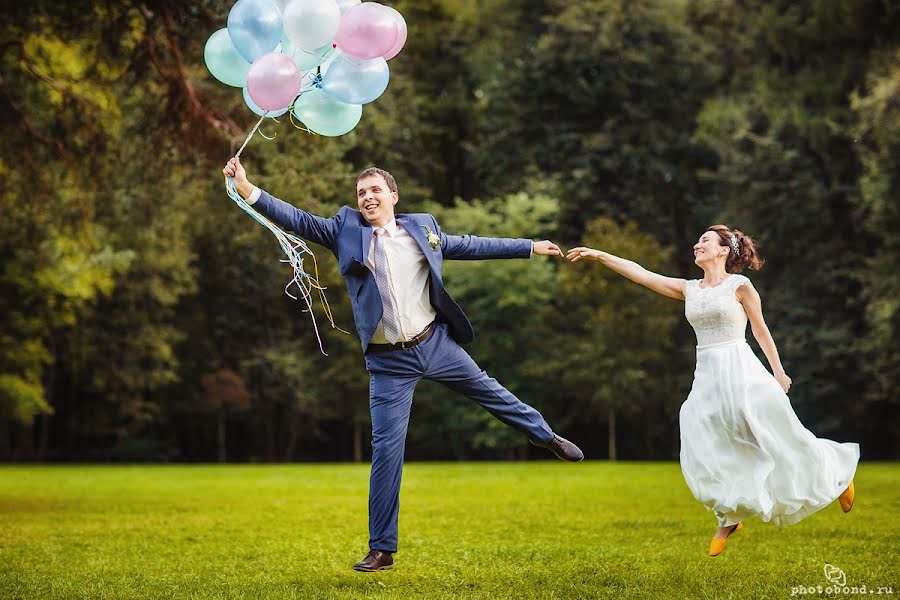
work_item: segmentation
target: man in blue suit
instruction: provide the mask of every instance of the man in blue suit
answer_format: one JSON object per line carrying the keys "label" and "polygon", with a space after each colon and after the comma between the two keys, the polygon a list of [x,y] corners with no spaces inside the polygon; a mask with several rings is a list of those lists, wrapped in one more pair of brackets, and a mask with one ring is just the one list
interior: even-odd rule
{"label": "man in blue suit", "polygon": [[443,259],[528,258],[532,255],[561,256],[559,247],[546,240],[484,238],[444,234],[431,214],[394,214],[399,197],[395,179],[385,170],[370,167],[359,175],[356,188],[358,211],[343,206],[333,218],[314,216],[280,200],[252,185],[238,159],[232,158],[222,172],[233,179],[236,190],[254,209],[280,226],[333,251],[350,296],[354,318],[370,376],[370,407],[372,422],[372,460],[369,501],[369,554],[353,568],[367,572],[391,569],[398,542],[399,494],[406,434],[415,386],[423,378],[437,381],[469,397],[506,424],[526,434],[533,444],[548,449],[561,459],[574,462],[584,459],[580,448],[554,433],[538,411],[522,402],[482,370],[460,346],[473,340],[474,332],[465,314],[445,290],[442,280]]}

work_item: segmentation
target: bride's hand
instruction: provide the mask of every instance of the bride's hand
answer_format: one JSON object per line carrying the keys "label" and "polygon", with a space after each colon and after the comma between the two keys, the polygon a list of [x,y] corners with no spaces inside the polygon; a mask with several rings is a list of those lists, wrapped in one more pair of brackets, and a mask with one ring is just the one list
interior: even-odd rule
{"label": "bride's hand", "polygon": [[785,372],[775,373],[775,378],[778,383],[782,388],[785,393],[789,393],[788,392],[791,386],[792,382],[791,378],[787,376]]}
{"label": "bride's hand", "polygon": [[582,259],[591,260],[600,260],[601,252],[590,248],[582,247],[577,247],[568,251],[566,258],[572,262],[576,262]]}

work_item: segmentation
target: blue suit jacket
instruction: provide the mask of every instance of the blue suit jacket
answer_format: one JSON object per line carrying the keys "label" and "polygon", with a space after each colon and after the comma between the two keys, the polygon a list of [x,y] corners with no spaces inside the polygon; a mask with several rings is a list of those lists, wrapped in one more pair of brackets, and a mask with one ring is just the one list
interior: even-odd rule
{"label": "blue suit jacket", "polygon": [[[330,249],[338,259],[340,272],[346,282],[356,326],[364,353],[382,316],[383,306],[373,274],[366,263],[374,229],[357,210],[344,207],[333,217],[325,218],[312,215],[278,199],[261,190],[260,198],[252,205],[254,209],[286,230],[296,232],[299,236]],[[396,214],[395,219],[416,241],[427,259],[430,270],[430,300],[437,313],[437,321],[448,323],[450,335],[460,344],[471,342],[474,337],[474,331],[466,315],[445,289],[442,278],[443,259],[529,258],[533,243],[527,239],[482,238],[469,235],[458,236],[444,234],[431,214]],[[440,246],[432,249],[427,240],[425,226],[440,237]]]}

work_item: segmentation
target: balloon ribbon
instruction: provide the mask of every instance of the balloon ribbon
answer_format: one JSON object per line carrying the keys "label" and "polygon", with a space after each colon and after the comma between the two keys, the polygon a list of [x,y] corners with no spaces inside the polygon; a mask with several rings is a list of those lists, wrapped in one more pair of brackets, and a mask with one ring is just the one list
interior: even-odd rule
{"label": "balloon ribbon", "polygon": [[[304,312],[310,313],[315,333],[321,353],[326,356],[313,310],[313,301],[316,293],[320,297],[325,313],[332,327],[344,333],[348,333],[335,324],[332,312],[324,292],[326,288],[319,283],[318,265],[315,256],[303,240],[285,231],[256,211],[238,194],[231,177],[225,176],[225,185],[228,196],[246,213],[269,230],[275,236],[287,258],[280,261],[291,264],[293,275],[285,287],[285,294],[295,300],[301,299],[306,305]],[[257,123],[235,155],[237,159],[265,118],[265,114]],[[304,268],[304,254],[312,258],[313,274],[307,273]],[[290,292],[292,285],[298,289],[299,298]]]}

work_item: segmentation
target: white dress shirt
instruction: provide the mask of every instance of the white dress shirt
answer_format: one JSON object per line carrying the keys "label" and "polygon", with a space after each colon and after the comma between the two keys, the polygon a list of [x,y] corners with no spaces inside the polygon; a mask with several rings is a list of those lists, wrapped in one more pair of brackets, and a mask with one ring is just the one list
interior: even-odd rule
{"label": "white dress shirt", "polygon": [[[397,225],[396,220],[391,220],[384,228],[382,241],[389,266],[391,294],[398,314],[402,340],[390,340],[386,338],[382,322],[378,323],[371,342],[382,344],[410,340],[428,326],[436,318],[436,312],[430,301],[429,286],[430,270],[425,256],[415,239],[402,227]],[[373,235],[367,255],[366,266],[375,273],[374,252],[375,235]]]}
{"label": "white dress shirt", "polygon": [[249,205],[253,205],[259,198],[261,194],[260,188],[254,186],[252,191],[246,200]]}
{"label": "white dress shirt", "polygon": [[[371,342],[381,344],[410,340],[427,327],[436,318],[436,311],[430,302],[429,287],[430,272],[426,257],[413,237],[402,227],[398,226],[395,220],[391,220],[384,228],[386,232],[383,241],[389,267],[392,298],[398,314],[402,340],[390,340],[386,338],[382,321],[378,323]],[[375,274],[374,251],[375,236],[373,234],[367,256],[366,266]],[[251,205],[259,199],[261,192],[255,185],[246,202]]]}

